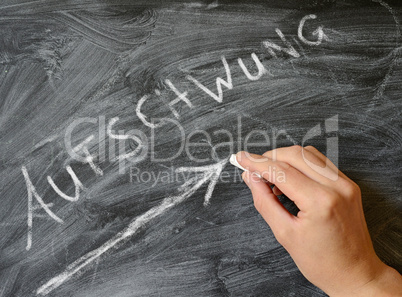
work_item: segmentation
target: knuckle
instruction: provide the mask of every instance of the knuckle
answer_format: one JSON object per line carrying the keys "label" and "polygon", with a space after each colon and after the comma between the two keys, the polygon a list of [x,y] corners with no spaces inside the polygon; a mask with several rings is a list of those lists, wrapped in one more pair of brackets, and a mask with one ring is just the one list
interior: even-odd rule
{"label": "knuckle", "polygon": [[295,154],[300,154],[302,152],[303,148],[302,146],[298,145],[292,145],[294,146],[290,147],[291,151]]}
{"label": "knuckle", "polygon": [[339,181],[340,186],[338,187],[341,189],[342,193],[345,197],[346,198],[356,198],[360,197],[361,193],[360,187],[355,183],[352,181],[342,178],[340,178]]}
{"label": "knuckle", "polygon": [[304,158],[304,154],[303,147],[299,145],[294,145],[289,148],[289,152],[287,157],[288,159],[289,160],[294,162],[302,158]]}
{"label": "knuckle", "polygon": [[350,201],[356,199],[360,198],[360,189],[358,185],[348,180],[344,179],[340,185],[339,183],[336,189],[328,187],[324,188],[318,188],[315,190],[318,200],[317,204],[319,209],[318,210],[322,219],[330,219],[336,216],[342,210],[346,207],[350,207]]}
{"label": "knuckle", "polygon": [[329,217],[332,216],[333,211],[336,209],[340,202],[340,198],[338,194],[331,190],[326,188],[318,188],[317,187],[316,192],[318,199],[319,210],[321,214],[325,217]]}
{"label": "knuckle", "polygon": [[324,211],[331,212],[331,210],[335,209],[339,203],[340,201],[339,197],[336,195],[329,195],[323,200],[324,210]]}

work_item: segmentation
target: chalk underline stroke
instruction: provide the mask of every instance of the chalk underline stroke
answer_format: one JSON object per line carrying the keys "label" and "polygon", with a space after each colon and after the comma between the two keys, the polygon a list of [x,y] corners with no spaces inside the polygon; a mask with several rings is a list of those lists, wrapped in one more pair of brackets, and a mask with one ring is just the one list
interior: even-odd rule
{"label": "chalk underline stroke", "polygon": [[179,187],[180,194],[166,198],[158,205],[152,208],[143,214],[133,219],[127,227],[96,249],[86,254],[68,266],[65,271],[54,277],[36,290],[37,295],[45,296],[71,278],[75,274],[91,263],[96,260],[102,255],[126,239],[136,234],[139,229],[152,220],[166,212],[166,211],[183,202],[191,196],[205,183],[209,181],[208,187],[204,199],[204,205],[208,205],[214,189],[219,179],[221,172],[228,161],[224,160],[215,164],[198,167],[181,167],[176,169],[176,172],[181,172],[194,173],[196,175]]}

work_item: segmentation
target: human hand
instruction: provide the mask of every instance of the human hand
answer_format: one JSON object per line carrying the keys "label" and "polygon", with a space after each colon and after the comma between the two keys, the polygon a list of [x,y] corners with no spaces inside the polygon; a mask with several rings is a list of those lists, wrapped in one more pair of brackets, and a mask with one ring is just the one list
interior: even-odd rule
{"label": "human hand", "polygon": [[[398,272],[381,262],[374,250],[363,213],[360,188],[314,147],[291,146],[266,152],[262,156],[243,152],[236,153],[237,161],[247,170],[241,175],[251,190],[255,207],[269,225],[278,241],[289,253],[304,276],[332,297],[345,296],[402,296],[402,277]],[[289,213],[276,196],[282,193],[295,202],[300,211],[296,217]],[[276,185],[271,190],[270,184]]]}

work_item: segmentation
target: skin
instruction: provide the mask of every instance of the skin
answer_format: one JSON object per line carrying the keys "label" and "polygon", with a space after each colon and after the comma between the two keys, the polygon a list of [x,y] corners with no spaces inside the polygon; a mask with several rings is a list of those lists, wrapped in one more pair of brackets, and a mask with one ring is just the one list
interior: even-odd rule
{"label": "skin", "polygon": [[[289,253],[304,276],[311,282],[332,297],[377,296],[402,296],[402,277],[397,271],[383,263],[375,253],[364,216],[360,188],[314,147],[291,146],[266,152],[262,156],[243,152],[236,153],[237,160],[246,170],[241,176],[252,192],[255,207],[269,225],[278,241]],[[277,195],[283,194],[295,202],[299,209],[297,216],[290,214],[279,201]]]}

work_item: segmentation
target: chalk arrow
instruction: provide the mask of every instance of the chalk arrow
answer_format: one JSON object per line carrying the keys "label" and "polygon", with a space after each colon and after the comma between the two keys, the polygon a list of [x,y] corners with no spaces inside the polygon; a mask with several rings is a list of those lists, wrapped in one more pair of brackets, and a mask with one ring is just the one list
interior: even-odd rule
{"label": "chalk arrow", "polygon": [[183,202],[191,196],[205,183],[209,181],[208,187],[205,196],[204,205],[208,204],[215,186],[223,169],[227,162],[227,159],[215,164],[199,167],[181,167],[176,169],[176,172],[181,173],[179,172],[195,173],[195,176],[192,177],[179,188],[180,194],[165,198],[159,205],[152,208],[143,214],[133,219],[127,227],[98,248],[86,254],[68,266],[65,271],[51,279],[37,290],[36,294],[44,296],[52,291],[71,278],[75,274],[94,261],[109,250],[126,239],[136,234],[139,229],[150,221],[166,212],[166,211]]}

